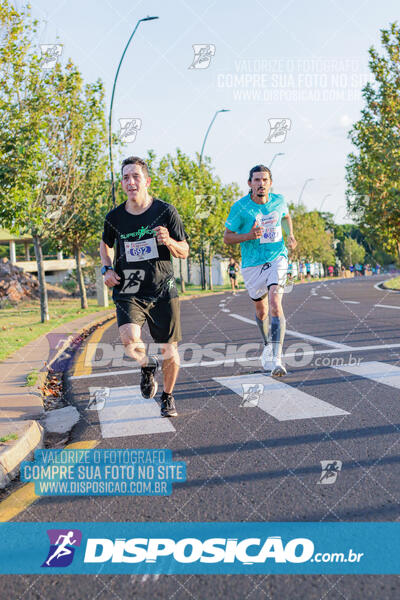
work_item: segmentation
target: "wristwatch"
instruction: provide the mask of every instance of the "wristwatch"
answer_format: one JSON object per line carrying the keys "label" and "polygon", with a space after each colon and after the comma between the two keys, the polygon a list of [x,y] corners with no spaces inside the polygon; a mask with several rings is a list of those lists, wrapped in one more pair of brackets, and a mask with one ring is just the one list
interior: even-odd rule
{"label": "wristwatch", "polygon": [[101,269],[101,274],[104,276],[108,270],[113,270],[113,267],[111,266],[103,266]]}

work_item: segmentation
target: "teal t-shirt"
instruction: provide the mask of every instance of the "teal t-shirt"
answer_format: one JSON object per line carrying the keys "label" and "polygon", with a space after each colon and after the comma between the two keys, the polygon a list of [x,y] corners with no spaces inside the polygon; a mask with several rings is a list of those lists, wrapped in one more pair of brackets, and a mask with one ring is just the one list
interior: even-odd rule
{"label": "teal t-shirt", "polygon": [[242,268],[261,265],[267,262],[271,262],[280,256],[287,258],[287,249],[283,240],[281,223],[282,219],[288,212],[288,208],[286,202],[281,194],[268,193],[268,202],[264,204],[258,204],[252,201],[249,194],[236,201],[233,205],[225,224],[228,229],[239,234],[248,233],[254,224],[255,219],[258,220],[263,229],[263,233],[262,238],[258,239],[245,241],[240,243],[242,260]]}

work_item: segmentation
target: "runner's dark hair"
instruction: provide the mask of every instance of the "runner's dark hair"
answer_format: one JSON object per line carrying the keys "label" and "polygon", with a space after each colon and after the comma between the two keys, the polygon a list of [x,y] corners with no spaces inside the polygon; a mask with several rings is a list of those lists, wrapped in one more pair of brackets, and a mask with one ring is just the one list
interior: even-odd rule
{"label": "runner's dark hair", "polygon": [[272,182],[272,174],[269,168],[264,165],[260,164],[255,166],[250,170],[249,177],[249,181],[253,180],[252,179],[253,174],[256,172],[268,172],[271,180]]}
{"label": "runner's dark hair", "polygon": [[121,176],[123,173],[123,169],[126,165],[131,164],[136,164],[140,165],[141,168],[143,173],[146,177],[149,177],[149,172],[147,163],[142,159],[140,157],[134,156],[130,156],[123,160],[121,167]]}

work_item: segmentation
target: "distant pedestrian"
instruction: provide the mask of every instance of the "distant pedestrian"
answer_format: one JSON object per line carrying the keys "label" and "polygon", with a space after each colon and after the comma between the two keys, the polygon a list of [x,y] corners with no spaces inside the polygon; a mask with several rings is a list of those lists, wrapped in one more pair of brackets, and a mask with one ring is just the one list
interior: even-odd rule
{"label": "distant pedestrian", "polygon": [[236,293],[236,289],[240,289],[239,288],[237,281],[237,274],[239,270],[239,267],[237,263],[233,257],[231,257],[229,263],[228,268],[227,268],[231,284],[231,290],[234,294]]}

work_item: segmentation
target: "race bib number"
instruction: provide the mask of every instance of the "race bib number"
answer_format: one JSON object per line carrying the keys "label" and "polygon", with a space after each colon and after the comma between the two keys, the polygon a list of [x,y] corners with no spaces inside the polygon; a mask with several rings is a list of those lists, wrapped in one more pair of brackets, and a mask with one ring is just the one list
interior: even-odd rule
{"label": "race bib number", "polygon": [[262,229],[262,235],[260,239],[260,243],[274,243],[280,241],[282,238],[282,229],[280,225],[278,227],[277,225],[279,214],[275,211],[267,215],[261,215],[258,219],[259,224]]}
{"label": "race bib number", "polygon": [[158,249],[155,238],[150,238],[146,240],[136,241],[130,241],[124,242],[125,246],[125,250],[126,258],[127,262],[135,262],[157,258],[159,257]]}

